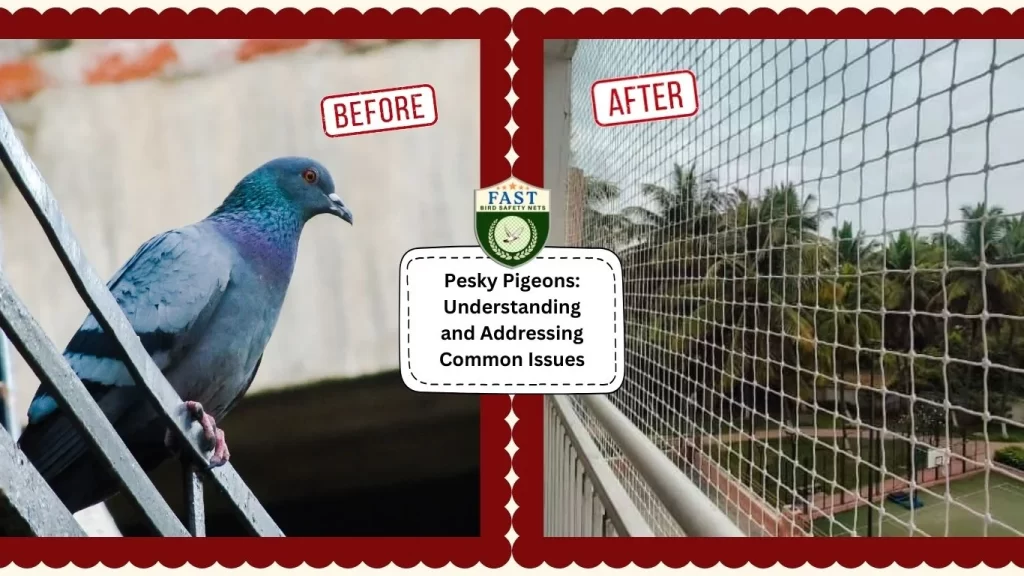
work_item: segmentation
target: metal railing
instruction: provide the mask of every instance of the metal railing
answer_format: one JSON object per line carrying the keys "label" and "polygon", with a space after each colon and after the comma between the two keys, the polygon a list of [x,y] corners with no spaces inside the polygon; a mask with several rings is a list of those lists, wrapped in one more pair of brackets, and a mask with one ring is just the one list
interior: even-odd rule
{"label": "metal railing", "polygon": [[[575,397],[547,396],[545,416],[545,534],[549,536],[666,536],[736,537],[745,535],[665,454],[603,395],[583,395]],[[636,476],[647,485],[668,517],[644,516],[622,484],[631,476]],[[613,459],[604,458],[610,444],[623,455]],[[587,426],[577,413],[586,413],[593,425]],[[598,447],[598,441],[606,446],[605,451]]]}
{"label": "metal railing", "polygon": [[653,532],[617,479],[588,432],[574,412],[569,400],[559,396],[550,396],[546,398],[544,418],[545,460],[544,464],[545,484],[545,536],[559,537],[572,536],[654,536]]}
{"label": "metal railing", "polygon": [[[202,495],[203,478],[213,483],[228,497],[246,530],[257,536],[283,536],[282,532],[230,464],[210,470],[200,443],[201,427],[188,416],[182,401],[150,357],[108,288],[86,259],[54,197],[19,139],[5,112],[0,107],[0,160],[40,223],[80,296],[105,333],[112,335],[123,356],[125,366],[170,429],[175,430],[181,447],[185,474],[188,528],[182,524],[146,475],[72,369],[18,297],[4,275],[0,271],[0,327],[39,379],[52,387],[59,405],[121,482],[128,497],[135,502],[157,533],[163,536],[205,536],[205,522]],[[16,517],[8,529],[39,536],[84,535],[78,524],[34,468],[17,449],[11,436],[0,428],[0,496]]]}

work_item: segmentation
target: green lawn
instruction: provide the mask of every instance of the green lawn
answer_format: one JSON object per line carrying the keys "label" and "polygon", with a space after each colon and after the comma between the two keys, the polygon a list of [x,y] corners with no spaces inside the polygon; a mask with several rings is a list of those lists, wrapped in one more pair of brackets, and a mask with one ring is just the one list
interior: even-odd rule
{"label": "green lawn", "polygon": [[[702,422],[708,433],[748,432],[751,428],[751,422],[749,418],[741,417],[731,417],[727,415],[716,415],[712,418],[708,418],[706,422]],[[826,409],[801,413],[799,421],[800,427],[816,427],[820,429],[827,429],[840,428],[842,420],[846,420],[847,426],[852,428],[852,423],[843,417],[838,417]],[[771,419],[757,413],[754,417],[753,428],[758,431],[773,430],[779,429],[781,422],[777,419]]]}
{"label": "green lawn", "polygon": [[[934,496],[923,491],[918,494],[925,505],[913,511],[884,500],[881,513],[875,508],[873,535],[890,536],[908,536],[913,535],[974,537],[981,536],[1017,536],[1016,532],[994,523],[988,523],[976,513],[986,511],[986,492],[988,496],[988,508],[993,519],[1009,526],[1018,532],[1024,532],[1024,482],[993,472],[986,485],[985,473],[950,482],[948,504],[943,484],[929,488],[940,496]],[[823,517],[814,522],[814,534],[821,536],[849,536],[855,525],[857,535],[866,536],[868,523],[867,504],[859,508],[838,514],[833,518]],[[959,502],[971,510],[966,510],[953,502]]]}
{"label": "green lawn", "polygon": [[[831,493],[839,491],[840,486],[852,489],[869,484],[869,442],[867,438],[848,437],[848,446],[844,446],[842,438],[822,437],[817,440],[801,436],[793,440],[786,438],[775,438],[750,442],[739,442],[722,446],[720,451],[714,446],[710,447],[711,456],[770,504],[788,504],[794,501],[792,492],[814,481],[816,493]],[[888,440],[884,444],[886,467],[889,474],[904,474],[907,468],[907,444]],[[876,441],[875,454],[870,461],[880,462],[882,451]],[[862,457],[859,472],[856,457],[858,450]],[[881,474],[876,471],[875,482],[881,481]]]}
{"label": "green lawn", "polygon": [[[991,442],[1024,442],[1024,429],[1014,426],[1007,426],[1007,437],[1003,437],[1001,427],[995,424],[990,424],[988,428],[988,440]],[[981,440],[985,440],[985,432],[983,430],[971,433],[971,439]]]}
{"label": "green lawn", "polygon": [[[705,449],[711,457],[771,506],[780,507],[805,501],[801,496],[812,482],[815,494],[842,492],[841,487],[855,493],[858,486],[868,486],[872,468],[867,462],[881,463],[884,454],[886,477],[906,477],[911,467],[911,447],[907,441],[890,438],[872,443],[867,437],[856,437],[852,428],[846,440],[839,436],[819,436],[816,440],[803,435],[724,444],[709,443]],[[1024,532],[1024,482],[992,471],[987,483],[983,473],[951,482],[948,497],[944,484],[930,488],[937,496],[922,491],[918,494],[925,506],[912,511],[883,499],[873,510],[873,535],[892,536],[923,535],[936,536],[1014,536]],[[815,520],[814,533],[820,536],[849,536],[854,529],[858,535],[867,535],[868,506]],[[815,425],[821,431],[841,426],[826,412],[802,421],[804,426]],[[759,422],[761,430],[778,430],[777,423]],[[914,467],[920,469],[924,464],[922,450]],[[990,426],[989,438],[994,441],[999,433]],[[872,476],[876,482],[882,481],[882,475],[876,470]],[[979,459],[981,455],[961,454],[968,459]],[[991,522],[980,515],[990,510]]]}

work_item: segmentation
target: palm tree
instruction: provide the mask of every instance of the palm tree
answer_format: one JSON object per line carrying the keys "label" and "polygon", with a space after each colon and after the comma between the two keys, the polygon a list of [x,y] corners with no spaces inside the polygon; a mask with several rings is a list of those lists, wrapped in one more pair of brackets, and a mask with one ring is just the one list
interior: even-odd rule
{"label": "palm tree", "polygon": [[[997,262],[1002,265],[1018,265],[1024,262],[1024,219],[1020,216],[1002,218],[1003,235],[997,250]],[[1015,368],[1019,368],[1017,360],[1021,348],[1017,343],[1017,321],[1015,318],[1005,321],[1007,335],[1000,347],[1001,351],[1000,355],[1005,363]],[[1008,371],[1004,371],[1002,384],[1000,412],[1004,417],[1009,415],[1009,397],[1011,393],[1011,380],[1019,380],[1018,376]],[[1010,274],[1019,290],[1023,281],[1020,269],[1015,267]],[[1007,426],[1005,421],[1000,421],[1002,438],[1008,438]],[[1006,311],[1020,317],[1022,311],[1018,308]],[[1009,303],[1019,305],[1020,302]]]}
{"label": "palm tree", "polygon": [[[839,419],[844,450],[853,450],[849,443],[847,423],[853,420],[847,401],[847,378],[851,369],[859,380],[861,367],[867,367],[873,386],[875,361],[872,357],[866,364],[859,353],[858,348],[872,349],[881,340],[881,326],[880,322],[881,298],[878,275],[863,272],[873,272],[880,260],[877,241],[866,241],[863,230],[854,235],[852,222],[844,221],[840,227],[832,227],[832,234],[836,261],[833,270],[833,278],[825,280],[818,298],[815,328],[818,340],[825,343],[819,365],[831,366],[835,375],[836,393],[835,411],[845,416]],[[846,467],[839,467],[840,483],[845,485]]]}
{"label": "palm tree", "polygon": [[863,230],[854,234],[852,222],[844,221],[841,226],[832,228],[832,238],[836,245],[837,259],[837,264],[851,264],[857,267],[872,267],[877,264],[878,242],[873,240],[867,240]]}
{"label": "palm tree", "polygon": [[[1015,254],[1007,255],[1006,224],[1002,218],[1003,210],[999,207],[989,207],[984,203],[979,203],[974,206],[964,205],[960,210],[965,223],[959,239],[949,236],[945,238],[950,266],[955,268],[947,284],[947,305],[965,314],[980,315],[987,303],[988,312],[1011,313],[1019,311],[1022,300],[1020,278],[1011,269],[997,266],[1005,263],[1004,256],[1016,258]],[[981,272],[983,262],[986,266],[985,272]],[[1010,241],[1010,250],[1015,250]],[[1014,234],[1020,235],[1015,227]]]}
{"label": "palm tree", "polygon": [[679,164],[674,164],[670,177],[670,186],[666,187],[653,184],[642,184],[641,196],[644,200],[643,205],[630,207],[622,213],[645,228],[645,240],[629,254],[638,274],[651,281],[648,289],[651,293],[659,291],[665,278],[671,276],[693,277],[701,272],[693,270],[670,270],[665,267],[673,267],[678,263],[698,263],[700,256],[706,256],[706,236],[712,229],[723,197],[732,197],[718,193],[716,180],[713,175],[698,173],[694,164],[685,169]]}
{"label": "palm tree", "polygon": [[[719,249],[716,260],[708,270],[707,279],[724,304],[711,303],[696,308],[692,317],[706,330],[691,330],[698,340],[715,339],[715,326],[721,357],[713,359],[723,380],[721,386],[733,389],[732,396],[742,398],[752,413],[766,413],[778,409],[782,419],[796,426],[799,421],[804,387],[814,385],[813,370],[805,370],[815,359],[815,320],[806,300],[819,289],[817,278],[820,271],[829,267],[832,256],[825,242],[818,234],[821,219],[831,215],[817,210],[813,195],[803,199],[792,184],[769,187],[760,197],[753,198],[739,190],[732,191],[734,199],[721,217],[715,244]],[[796,455],[796,440],[794,435],[789,453]],[[753,462],[753,446],[750,442],[747,460]],[[751,435],[755,435],[755,418],[750,417]],[[712,334],[706,334],[710,323]]]}
{"label": "palm tree", "polygon": [[646,226],[630,217],[631,208],[622,209],[617,206],[621,200],[621,189],[611,181],[592,177],[585,177],[584,231],[587,230],[588,243],[593,246],[598,246],[617,251],[637,241],[646,232]]}
{"label": "palm tree", "polygon": [[909,355],[911,350],[920,351],[929,340],[936,323],[933,318],[912,314],[911,311],[926,311],[933,296],[941,291],[941,276],[938,272],[943,262],[942,251],[937,245],[921,237],[915,232],[902,231],[888,238],[880,256],[882,267],[880,281],[881,299],[885,306],[885,313],[882,317],[882,330],[886,349],[894,352],[893,356],[881,359],[884,365],[895,363],[894,382],[909,384]]}
{"label": "palm tree", "polygon": [[[1006,324],[1008,351],[1012,350],[1016,335],[1015,322],[1001,319],[1008,315],[1019,316],[1024,312],[1024,279],[1012,268],[1005,265],[1020,262],[1024,245],[1020,241],[1024,236],[1019,217],[1011,220],[1004,219],[1002,207],[987,206],[983,201],[973,206],[965,205],[959,210],[965,223],[959,239],[949,236],[945,237],[951,271],[947,279],[945,304],[952,311],[967,315],[978,316],[985,312],[1003,315],[988,319],[988,327],[980,317],[969,324],[972,333],[978,336],[978,331],[991,327],[996,340]],[[1004,416],[1008,413],[1010,374],[1004,371],[1000,399],[1000,415]],[[1008,437],[1006,423],[1001,421],[1001,431],[1004,438]],[[1007,360],[1013,355],[1007,353]]]}
{"label": "palm tree", "polygon": [[[701,302],[692,309],[688,334],[701,341],[720,340],[725,353],[713,363],[720,367],[724,386],[731,386],[738,382],[758,382],[778,397],[798,398],[802,381],[807,378],[796,367],[811,362],[814,352],[814,319],[799,298],[799,294],[811,294],[817,291],[815,273],[828,266],[829,254],[826,243],[817,235],[820,219],[829,214],[817,212],[813,195],[801,200],[795,188],[789,184],[768,188],[759,199],[738,194],[730,209],[718,219],[720,224],[713,261],[706,272],[688,290]],[[788,419],[796,418],[795,406],[782,405],[783,416]],[[783,370],[773,369],[781,362]]]}
{"label": "palm tree", "polygon": [[[942,379],[949,378],[956,403],[969,408],[981,399],[972,367],[960,362],[937,371],[929,357],[943,356],[945,346],[953,356],[979,355],[980,314],[987,309],[986,332],[990,361],[1016,367],[1021,343],[1015,323],[1006,318],[1024,316],[1024,219],[1004,217],[1001,209],[980,204],[961,209],[967,224],[959,234],[927,239],[905,230],[876,243],[845,221],[831,229],[831,238],[821,237],[822,221],[831,216],[791,184],[779,183],[752,197],[739,189],[724,191],[712,175],[699,171],[697,165],[675,165],[664,185],[642,185],[638,205],[625,207],[618,187],[604,180],[587,179],[586,221],[591,238],[620,252],[636,289],[628,289],[631,341],[641,340],[658,353],[632,356],[627,364],[638,375],[630,381],[675,384],[678,394],[695,402],[708,397],[722,404],[705,408],[728,419],[725,399],[743,400],[745,414],[779,413],[784,420],[797,424],[806,388],[833,380],[840,388],[837,408],[850,416],[843,403],[850,371],[866,369],[873,380],[878,367],[894,368],[884,384],[918,388],[901,392],[925,396],[945,391]],[[1014,374],[1002,382],[1001,403],[1004,409],[1021,383]],[[864,351],[879,348],[893,352],[889,358],[868,357]],[[701,394],[701,388],[716,385],[733,393]],[[923,431],[924,416],[902,416]],[[933,314],[938,308],[956,313],[952,318]],[[665,418],[681,418],[677,410],[666,409]],[[910,367],[911,352],[919,353],[917,363]],[[830,372],[842,376],[837,380],[821,376]]]}
{"label": "palm tree", "polygon": [[687,169],[676,162],[670,176],[671,184],[668,188],[652,184],[644,184],[641,189],[642,194],[652,202],[653,208],[647,210],[646,220],[658,228],[670,228],[674,226],[685,226],[690,233],[706,233],[708,229],[702,229],[701,225],[710,223],[707,217],[712,217],[726,207],[732,195],[720,193],[717,178],[709,173],[699,173],[694,163]]}
{"label": "palm tree", "polygon": [[1001,262],[1008,263],[1024,263],[1024,217],[1020,216],[1004,217],[1002,220],[1003,229],[1002,240],[999,246],[999,257]]}
{"label": "palm tree", "polygon": [[[643,239],[621,256],[635,277],[643,280],[633,297],[638,300],[657,303],[660,309],[649,311],[655,316],[661,317],[673,314],[686,315],[685,311],[675,305],[692,302],[694,297],[681,294],[667,296],[667,292],[675,292],[681,278],[687,282],[704,277],[709,266],[714,262],[716,250],[712,245],[712,236],[723,208],[731,204],[734,194],[719,192],[716,179],[712,174],[698,172],[695,165],[685,168],[678,163],[673,166],[668,187],[651,184],[641,185],[641,196],[644,200],[641,206],[631,206],[620,212],[643,230]],[[652,321],[662,324],[656,317]]]}

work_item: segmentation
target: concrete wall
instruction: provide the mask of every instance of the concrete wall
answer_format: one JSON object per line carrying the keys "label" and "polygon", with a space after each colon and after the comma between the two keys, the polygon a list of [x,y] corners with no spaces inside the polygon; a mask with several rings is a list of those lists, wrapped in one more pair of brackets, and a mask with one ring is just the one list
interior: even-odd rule
{"label": "concrete wall", "polygon": [[567,246],[566,221],[569,154],[570,114],[571,109],[570,94],[571,89],[570,82],[571,58],[575,51],[578,40],[545,40],[544,91],[544,106],[543,110],[544,134],[544,187],[552,191],[551,214],[551,227],[549,231],[549,246]]}
{"label": "concrete wall", "polygon": [[[108,277],[151,235],[200,219],[213,210],[241,176],[268,159],[284,155],[308,155],[322,160],[332,172],[343,197],[356,215],[354,228],[326,217],[312,221],[303,236],[294,279],[280,320],[252,392],[321,379],[358,376],[397,368],[397,265],[404,251],[416,246],[473,243],[470,193],[479,183],[479,46],[474,41],[395,44],[359,54],[347,53],[339,43],[327,43],[216,68],[195,67],[193,73],[114,83],[54,83],[23,101],[4,104],[95,268]],[[62,348],[84,318],[85,310],[25,204],[4,174],[0,184],[0,218],[4,244],[3,267],[23,299],[54,341]],[[324,95],[420,83],[432,83],[438,96],[439,121],[434,127],[329,140],[323,133],[318,105]],[[19,358],[15,364],[19,413],[23,414],[38,382]],[[73,45],[61,58],[77,63]],[[194,43],[177,53],[196,53]]]}

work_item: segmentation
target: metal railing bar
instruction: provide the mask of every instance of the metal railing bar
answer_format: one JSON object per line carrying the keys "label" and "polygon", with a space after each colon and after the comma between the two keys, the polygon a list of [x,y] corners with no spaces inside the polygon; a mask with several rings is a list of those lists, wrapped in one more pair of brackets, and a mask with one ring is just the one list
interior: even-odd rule
{"label": "metal railing bar", "polygon": [[566,521],[568,529],[568,534],[572,536],[579,534],[578,527],[576,523],[576,511],[581,504],[578,494],[576,481],[579,475],[579,470],[581,467],[579,464],[580,456],[570,441],[569,447],[567,451],[570,457],[567,461],[567,468],[568,476],[566,485],[564,487],[567,491],[568,509],[567,507]]}
{"label": "metal railing bar", "polygon": [[[17,392],[15,379],[12,371],[10,355],[10,348],[7,337],[0,331],[0,413],[1,423],[16,442],[20,435],[20,424],[17,411]],[[4,249],[2,233],[2,223],[0,223],[0,274],[3,270],[3,253]]]}
{"label": "metal railing bar", "polygon": [[579,511],[581,519],[582,528],[581,533],[586,536],[593,536],[594,531],[594,527],[592,523],[593,514],[593,510],[596,505],[595,501],[598,497],[594,490],[589,477],[584,474],[582,479],[583,489],[583,504]]}
{"label": "metal railing bar", "polygon": [[7,430],[16,441],[20,435],[20,425],[16,408],[17,392],[16,385],[10,361],[10,348],[7,336],[0,332],[0,384],[4,389],[6,396],[0,403],[4,412],[3,417],[3,423]]}
{"label": "metal railing bar", "polygon": [[552,461],[553,457],[552,444],[553,430],[555,425],[552,421],[551,407],[545,405],[543,413],[542,425],[543,447],[543,464],[542,471],[544,480],[543,485],[543,532],[544,536],[552,534],[552,524],[551,520],[553,516],[550,512],[553,502],[553,466]]}
{"label": "metal railing bar", "polygon": [[591,536],[599,537],[604,535],[604,525],[605,519],[604,507],[600,500],[596,498],[597,494],[593,486],[593,482],[591,482],[591,491],[595,496],[591,511],[592,516],[591,521]]}
{"label": "metal railing bar", "polygon": [[[13,439],[4,429],[0,428],[0,509],[7,508],[14,511],[21,520],[20,527],[28,535],[53,537],[62,536],[83,537],[87,535],[71,514],[28,460],[18,449]],[[11,532],[10,522],[12,518],[8,514],[5,518],[6,529],[3,535],[8,536],[23,535]]]}
{"label": "metal railing bar", "polygon": [[722,537],[741,537],[745,535],[685,474],[610,402],[607,397],[598,395],[581,395],[580,400],[593,414],[620,448],[625,456],[638,471],[675,521],[687,536]]}
{"label": "metal railing bar", "polygon": [[104,462],[119,478],[131,497],[140,507],[158,532],[165,536],[188,536],[187,531],[128,450],[125,444],[69,365],[19,299],[4,275],[0,273],[0,326],[37,376],[42,380],[51,384],[56,392],[58,402],[97,451]]}
{"label": "metal railing bar", "polygon": [[186,509],[186,524],[189,532],[196,537],[206,536],[206,527],[204,503],[204,495],[202,478],[198,471],[186,456],[181,459],[184,480],[184,497]]}
{"label": "metal railing bar", "polygon": [[[197,462],[208,462],[200,443],[201,427],[187,414],[182,401],[150,357],[108,288],[82,254],[81,248],[38,169],[19,140],[5,111],[0,106],[0,159],[41,225],[76,289],[104,332],[112,336],[123,353],[123,363],[137,384],[143,387],[154,407],[169,426],[176,430],[183,451],[189,453]],[[248,531],[261,536],[284,536],[280,529],[230,465],[226,464],[215,469],[209,475],[235,506]]]}
{"label": "metal railing bar", "polygon": [[606,462],[600,450],[565,396],[547,396],[555,410],[557,417],[565,428],[568,437],[575,449],[595,492],[600,496],[607,519],[615,526],[618,533],[626,536],[639,537],[650,537],[655,535],[620,482]]}

